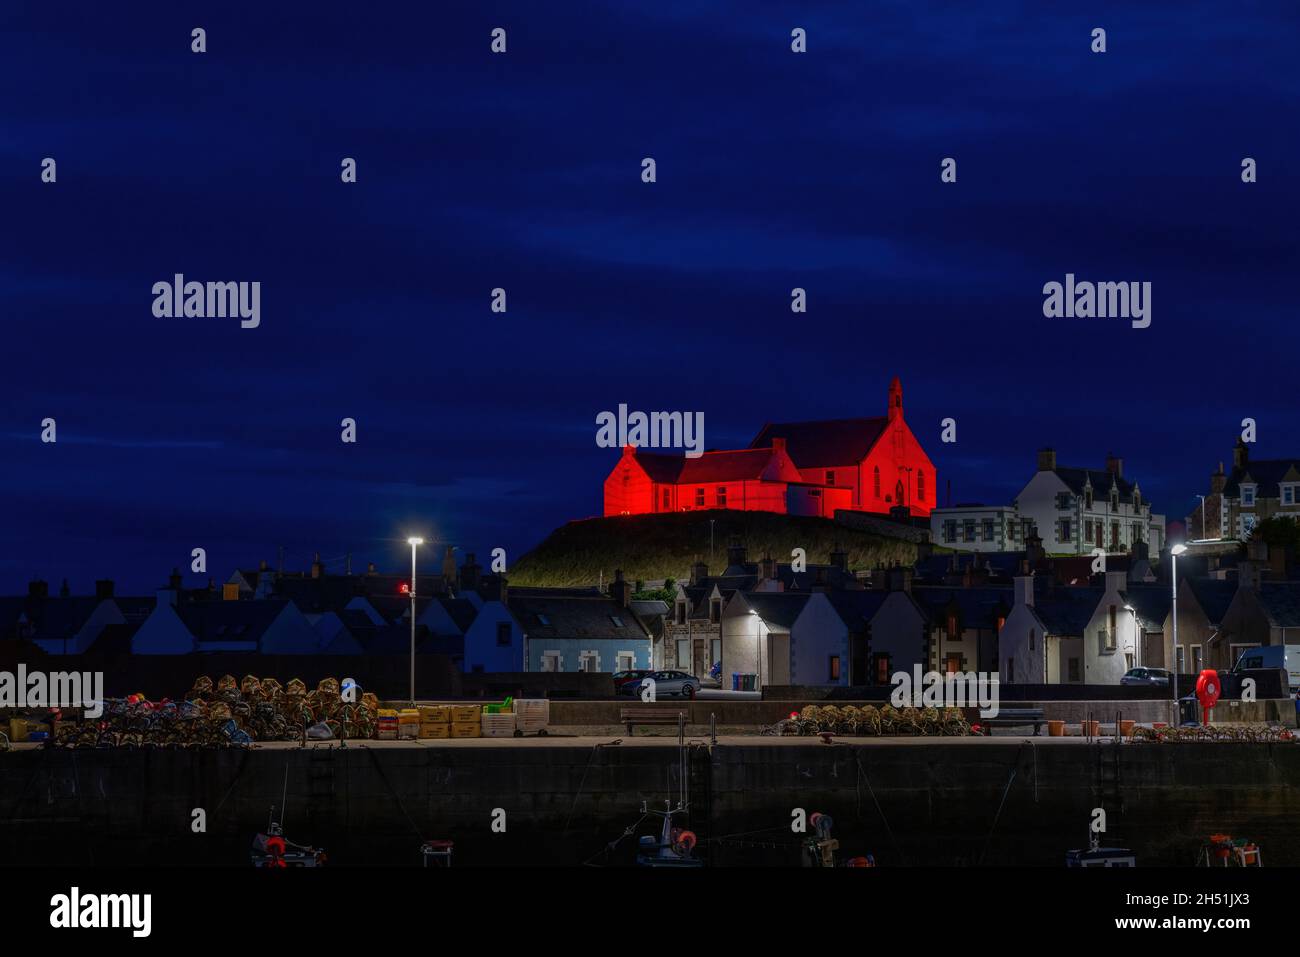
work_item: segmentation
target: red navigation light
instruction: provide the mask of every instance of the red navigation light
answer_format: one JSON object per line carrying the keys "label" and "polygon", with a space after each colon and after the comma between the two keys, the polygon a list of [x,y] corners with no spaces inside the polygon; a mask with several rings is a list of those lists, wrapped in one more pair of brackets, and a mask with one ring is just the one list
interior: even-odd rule
{"label": "red navigation light", "polygon": [[402,583],[399,587],[399,592],[402,594],[409,594],[410,590],[410,585],[406,583]]}

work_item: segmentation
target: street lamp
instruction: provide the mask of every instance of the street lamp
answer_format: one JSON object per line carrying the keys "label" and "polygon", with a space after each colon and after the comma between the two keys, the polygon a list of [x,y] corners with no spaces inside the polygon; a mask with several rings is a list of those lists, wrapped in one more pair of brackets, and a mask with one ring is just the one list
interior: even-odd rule
{"label": "street lamp", "polygon": [[1185,544],[1180,543],[1171,547],[1172,614],[1173,618],[1172,635],[1171,670],[1171,685],[1173,693],[1174,720],[1173,727],[1177,728],[1180,722],[1177,688],[1178,684],[1177,665],[1177,652],[1178,648],[1177,635],[1177,595],[1178,591],[1176,558],[1188,550]]}
{"label": "street lamp", "polygon": [[423,537],[409,537],[407,541],[411,547],[411,579],[409,591],[411,603],[410,612],[411,625],[410,630],[410,706],[415,707],[415,673],[416,597],[417,590],[416,581],[416,548],[424,543]]}
{"label": "street lamp", "polygon": [[1122,606],[1131,613],[1133,620],[1133,625],[1135,656],[1135,666],[1141,666],[1141,636],[1139,632],[1139,626],[1137,614],[1135,609],[1130,603]]}

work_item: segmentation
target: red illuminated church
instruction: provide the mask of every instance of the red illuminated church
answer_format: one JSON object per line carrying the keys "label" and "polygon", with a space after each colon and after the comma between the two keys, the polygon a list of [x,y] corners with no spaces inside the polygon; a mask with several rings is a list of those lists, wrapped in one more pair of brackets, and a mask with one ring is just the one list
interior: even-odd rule
{"label": "red illuminated church", "polygon": [[831,517],[837,509],[884,513],[902,505],[913,516],[928,516],[936,501],[936,470],[904,419],[901,383],[895,377],[889,388],[887,414],[883,417],[765,425],[747,449],[730,451],[707,451],[697,458],[640,451],[629,446],[604,483],[604,514],[608,516],[724,508]]}

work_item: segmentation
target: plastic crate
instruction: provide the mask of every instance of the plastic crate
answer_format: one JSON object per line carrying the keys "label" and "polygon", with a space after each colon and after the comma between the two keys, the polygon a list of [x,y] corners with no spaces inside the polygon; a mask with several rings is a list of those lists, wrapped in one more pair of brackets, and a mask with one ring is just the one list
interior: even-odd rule
{"label": "plastic crate", "polygon": [[512,712],[503,714],[497,713],[483,713],[481,720],[481,732],[483,737],[513,737],[515,732],[515,716]]}
{"label": "plastic crate", "polygon": [[549,699],[518,699],[513,702],[516,721],[516,729],[524,733],[533,733],[544,731],[549,725]]}

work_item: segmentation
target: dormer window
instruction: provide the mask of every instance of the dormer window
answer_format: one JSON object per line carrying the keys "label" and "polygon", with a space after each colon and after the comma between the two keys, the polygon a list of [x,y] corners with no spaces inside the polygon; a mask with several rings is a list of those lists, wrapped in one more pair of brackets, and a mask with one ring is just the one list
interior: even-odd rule
{"label": "dormer window", "polygon": [[1140,509],[1142,504],[1141,495],[1140,491],[1135,486],[1133,494],[1133,502],[1135,508]]}
{"label": "dormer window", "polygon": [[1256,503],[1256,486],[1252,484],[1241,486],[1241,504],[1245,507],[1254,507]]}
{"label": "dormer window", "polygon": [[611,621],[615,627],[620,628],[625,627],[623,620],[618,616],[614,616],[609,616]]}
{"label": "dormer window", "polygon": [[687,603],[684,601],[680,601],[676,603],[676,609],[677,623],[681,625],[686,624],[687,616]]}
{"label": "dormer window", "polygon": [[713,599],[710,603],[710,623],[720,623],[721,607],[721,599]]}
{"label": "dormer window", "polygon": [[1085,501],[1085,507],[1090,510],[1093,506],[1093,492],[1090,486],[1085,489],[1084,495]]}
{"label": "dormer window", "polygon": [[1119,505],[1119,494],[1118,489],[1112,488],[1110,495],[1110,506],[1112,510],[1117,510]]}
{"label": "dormer window", "polygon": [[1295,505],[1295,485],[1281,485],[1281,501],[1283,505]]}

